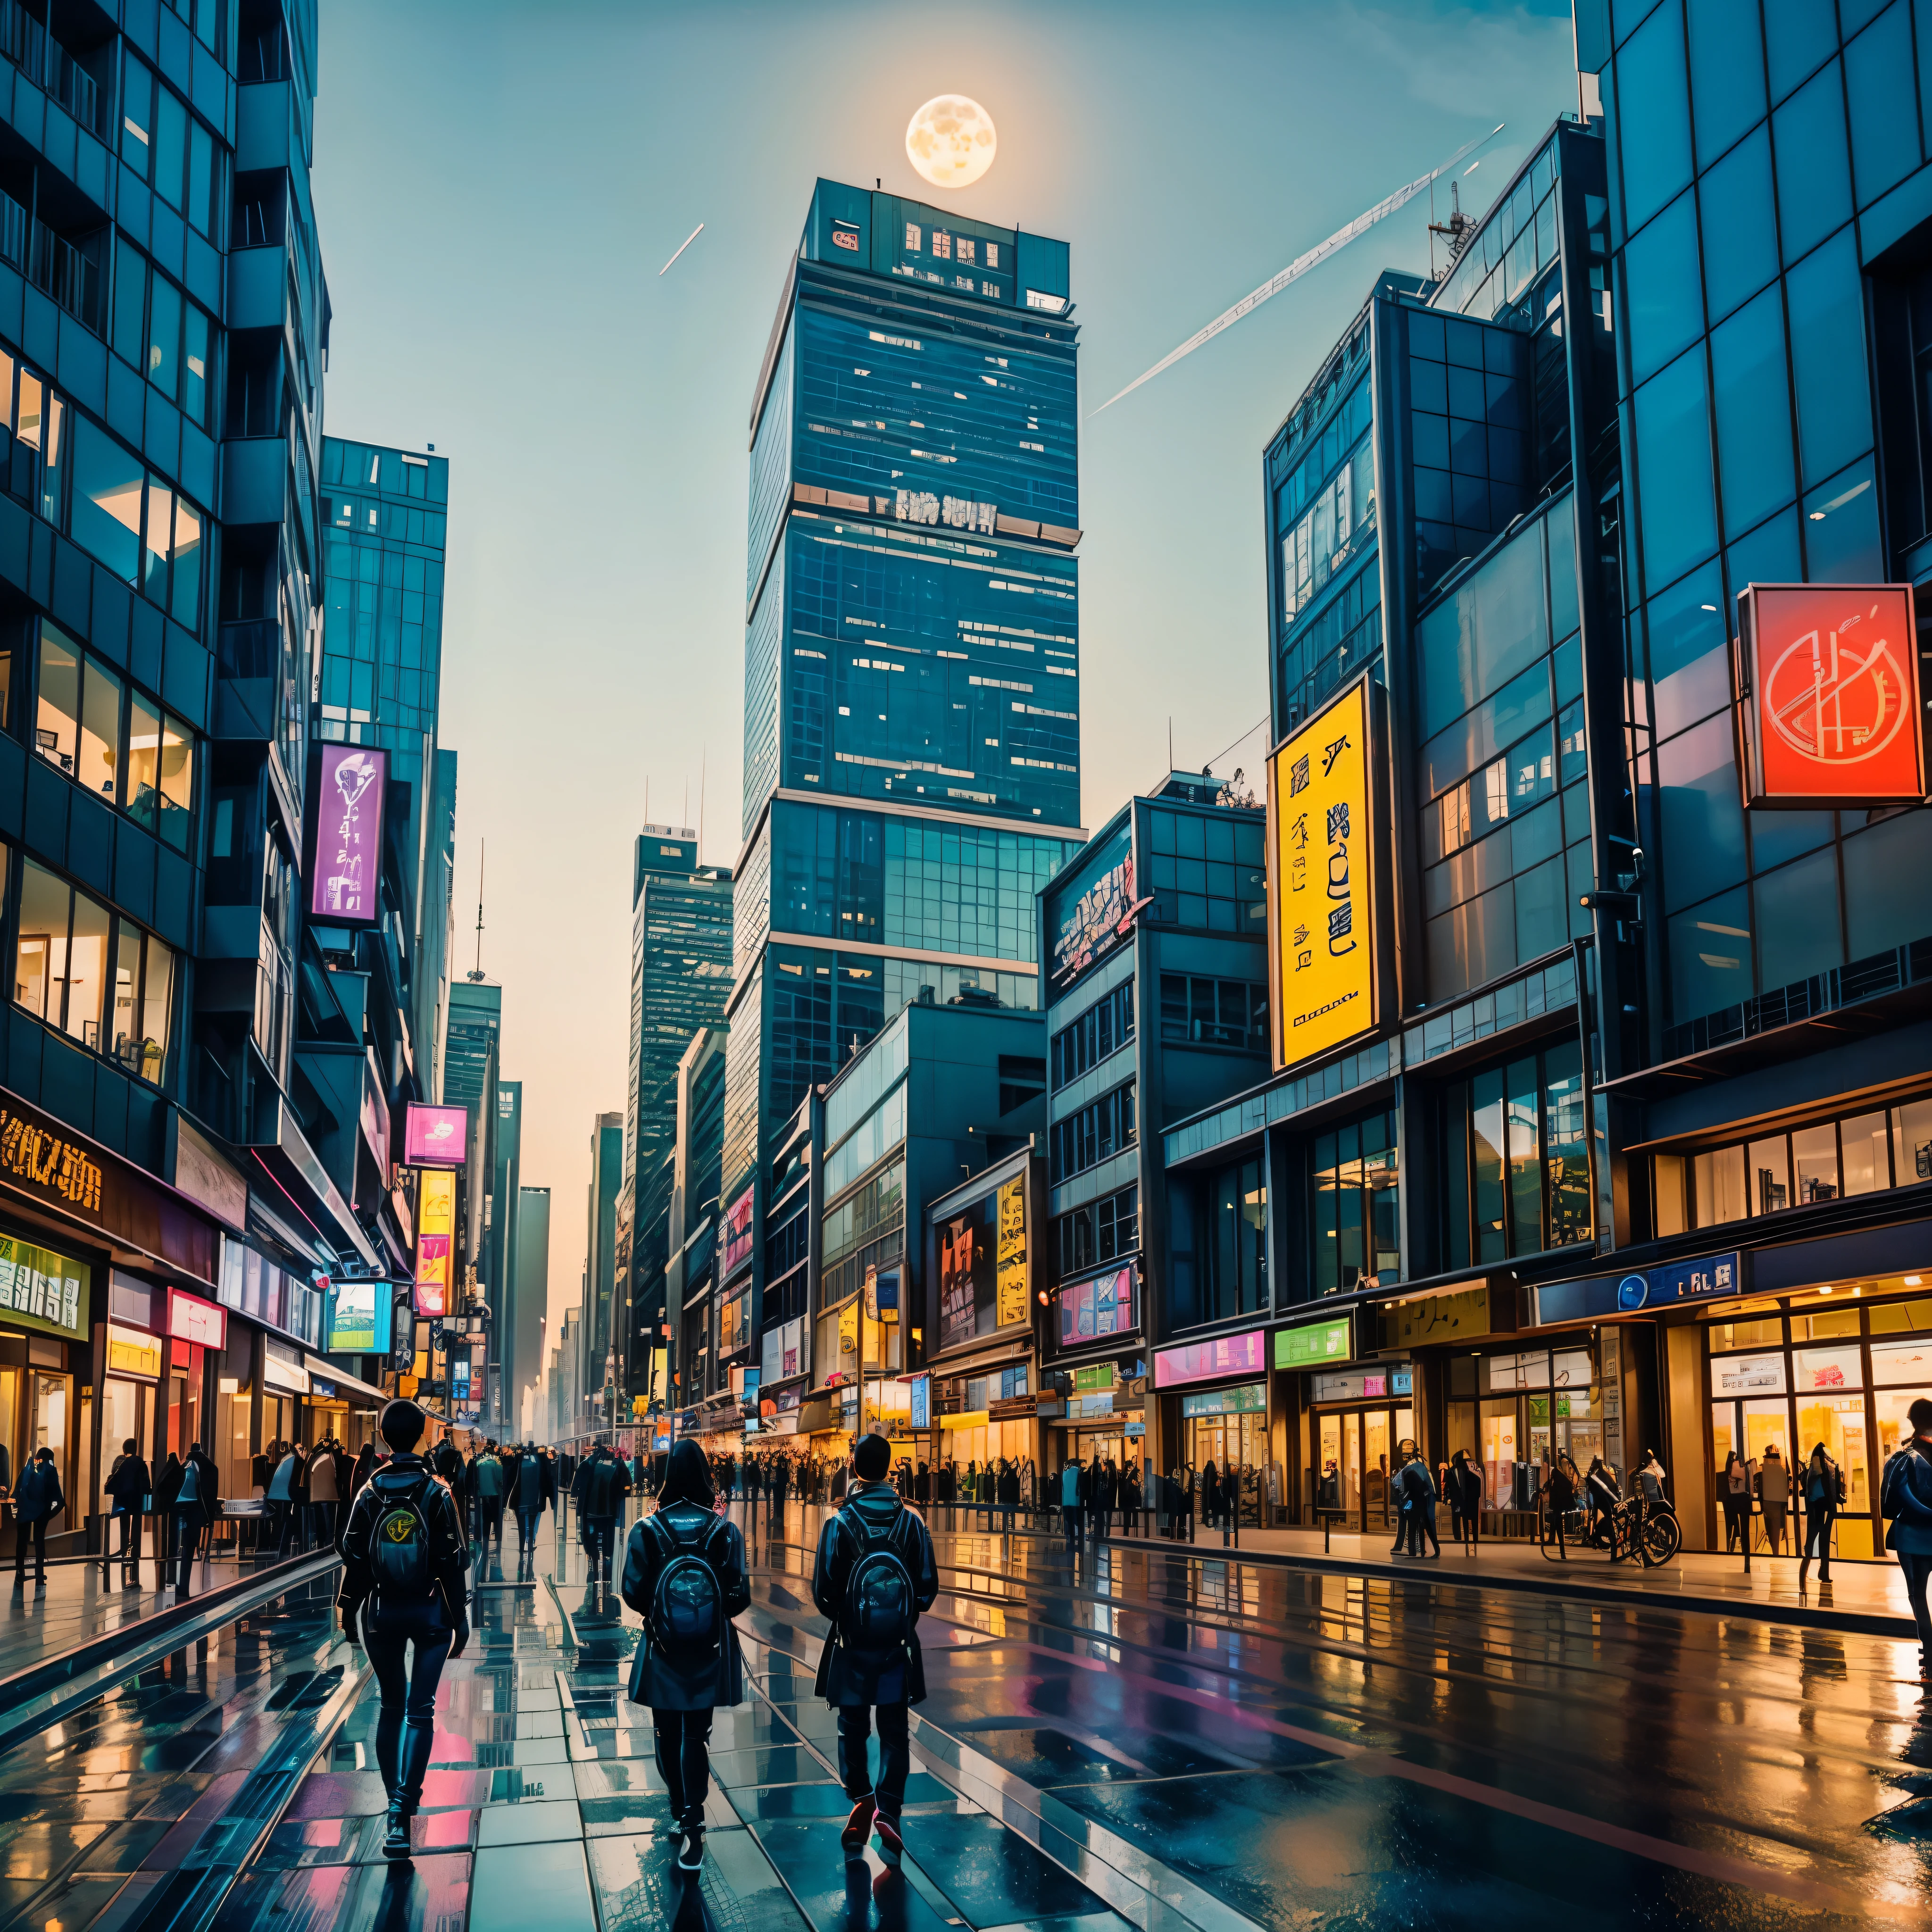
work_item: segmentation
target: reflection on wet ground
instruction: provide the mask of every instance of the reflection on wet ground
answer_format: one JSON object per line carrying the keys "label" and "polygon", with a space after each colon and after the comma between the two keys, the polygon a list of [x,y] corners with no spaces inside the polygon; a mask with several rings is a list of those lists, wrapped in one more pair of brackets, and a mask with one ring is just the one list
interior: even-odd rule
{"label": "reflection on wet ground", "polygon": [[1234,1932],[1243,1926],[1783,1926],[1873,1918],[1922,1924],[1932,1884],[1932,1744],[1906,1645],[1776,1625],[1480,1593],[1440,1580],[1340,1578],[1116,1547],[1075,1555],[1036,1539],[941,1534],[946,1588],[925,1630],[931,1696],[917,1712],[903,1874],[842,1860],[832,1714],[811,1694],[820,1631],[802,1576],[818,1512],[749,1524],[757,1577],[746,1628],[754,1695],[716,1720],[706,1867],[695,1880],[676,1871],[648,1716],[622,1694],[636,1626],[550,1522],[534,1550],[493,1552],[480,1572],[471,1650],[446,1670],[413,1862],[382,1863],[374,1682],[333,1633],[326,1587],[310,1586],[121,1688],[0,1763],[0,1927],[121,1932],[166,1924],[440,1932],[635,1932],[662,1926],[770,1932]]}

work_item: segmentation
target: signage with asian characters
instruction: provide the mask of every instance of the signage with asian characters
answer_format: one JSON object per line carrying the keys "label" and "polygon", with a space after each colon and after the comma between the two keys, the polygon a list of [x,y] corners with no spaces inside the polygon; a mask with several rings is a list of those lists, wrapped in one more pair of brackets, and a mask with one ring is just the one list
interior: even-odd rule
{"label": "signage with asian characters", "polygon": [[1276,1369],[1317,1368],[1349,1360],[1354,1353],[1352,1319],[1346,1315],[1335,1319],[1277,1330],[1274,1336],[1274,1364]]}
{"label": "signage with asian characters", "polygon": [[437,1318],[449,1312],[453,1277],[455,1178],[448,1169],[430,1168],[421,1172],[418,1193],[415,1309],[418,1315]]}
{"label": "signage with asian characters", "polygon": [[85,1338],[90,1316],[91,1270],[88,1264],[20,1239],[0,1237],[0,1321],[71,1340]]}
{"label": "signage with asian characters", "polygon": [[1390,1350],[1432,1343],[1459,1342],[1491,1334],[1493,1327],[1490,1291],[1486,1282],[1473,1286],[1384,1306],[1378,1312],[1381,1347]]}
{"label": "signage with asian characters", "polygon": [[1748,1270],[1748,1252],[1736,1252],[1691,1258],[1621,1276],[1610,1274],[1540,1285],[1534,1291],[1535,1320],[1539,1325],[1600,1318],[1746,1293]]}
{"label": "signage with asian characters", "polygon": [[1260,1372],[1267,1367],[1264,1331],[1259,1329],[1156,1352],[1154,1357],[1155,1387],[1161,1390],[1225,1376]]}
{"label": "signage with asian characters", "polygon": [[1370,782],[1371,683],[1366,674],[1334,698],[1271,754],[1268,787],[1270,958],[1275,1066],[1284,1069],[1372,1030],[1378,1018],[1376,902],[1376,793]]}
{"label": "signage with asian characters", "polygon": [[170,1336],[200,1346],[219,1349],[225,1348],[226,1312],[221,1306],[171,1288],[168,1292],[166,1309],[167,1329]]}
{"label": "signage with asian characters", "polygon": [[23,1116],[10,1106],[0,1108],[0,1169],[10,1177],[55,1196],[89,1217],[100,1214],[103,1198],[103,1172],[87,1148]]}
{"label": "signage with asian characters", "polygon": [[150,1334],[110,1322],[107,1325],[108,1372],[158,1380],[161,1366],[161,1345],[159,1339]]}
{"label": "signage with asian characters", "polygon": [[1060,1340],[1062,1349],[1077,1346],[1088,1341],[1132,1332],[1138,1327],[1135,1270],[1130,1266],[1087,1281],[1063,1288],[1060,1292]]}
{"label": "signage with asian characters", "polygon": [[1910,585],[1752,584],[1738,595],[1738,632],[1733,644],[1738,760],[1744,803],[1750,808],[1852,808],[1924,802],[1927,781],[1919,707],[1918,650],[1912,590]]}
{"label": "signage with asian characters", "polygon": [[1257,1382],[1193,1394],[1183,1397],[1182,1412],[1185,1418],[1265,1412],[1267,1407],[1266,1384]]}
{"label": "signage with asian characters", "polygon": [[1004,1183],[998,1190],[996,1264],[997,1324],[1002,1328],[1027,1321],[1028,1317],[1028,1274],[1024,1174],[1021,1174]]}
{"label": "signage with asian characters", "polygon": [[325,741],[312,748],[311,778],[314,800],[315,829],[309,869],[309,916],[320,922],[368,926],[379,922],[383,826],[388,754],[381,748]]}
{"label": "signage with asian characters", "polygon": [[722,1272],[727,1277],[751,1260],[754,1243],[753,1213],[754,1186],[747,1186],[727,1209],[724,1217]]}
{"label": "signage with asian characters", "polygon": [[1130,934],[1138,908],[1130,822],[1124,824],[1048,888],[1046,899],[1046,926],[1051,950],[1050,974],[1055,994],[1064,993],[1079,976],[1112,950]]}
{"label": "signage with asian characters", "polygon": [[406,1108],[404,1159],[407,1166],[460,1168],[467,1162],[468,1111],[466,1106],[410,1103]]}
{"label": "signage with asian characters", "polygon": [[896,521],[958,528],[990,536],[995,532],[998,512],[996,502],[934,494],[931,492],[900,489],[896,492],[892,506]]}
{"label": "signage with asian characters", "polygon": [[913,1378],[910,1384],[910,1426],[915,1430],[925,1430],[931,1428],[931,1378],[929,1376],[920,1376]]}

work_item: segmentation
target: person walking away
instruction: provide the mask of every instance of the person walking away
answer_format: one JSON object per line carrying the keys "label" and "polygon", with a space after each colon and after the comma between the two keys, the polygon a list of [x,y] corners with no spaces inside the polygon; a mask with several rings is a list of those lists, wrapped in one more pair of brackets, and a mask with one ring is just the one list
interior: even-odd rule
{"label": "person walking away", "polygon": [[1395,1516],[1395,1535],[1390,1553],[1392,1558],[1404,1556],[1411,1538],[1407,1482],[1400,1480],[1413,1452],[1413,1444],[1406,1441],[1397,1446],[1397,1466],[1393,1477],[1385,1481],[1384,1491]]}
{"label": "person walking away", "polygon": [[723,1514],[705,1458],[694,1442],[686,1438],[674,1447],[655,1511],[632,1527],[627,1541],[620,1592],[623,1602],[643,1618],[644,1628],[632,1660],[627,1692],[629,1700],[651,1709],[658,1766],[680,1841],[679,1868],[695,1872],[703,1861],[705,1800],[709,1790],[709,1742],[716,1708],[742,1704],[746,1696],[741,1650],[732,1619],[749,1607],[750,1596],[743,1534]]}
{"label": "person walking away", "polygon": [[432,1753],[436,1689],[446,1660],[463,1654],[469,1639],[466,1585],[469,1563],[460,1508],[449,1486],[415,1450],[427,1424],[424,1412],[413,1402],[397,1400],[382,1411],[378,1428],[392,1452],[354,1498],[338,1540],[344,1572],[337,1600],[345,1634],[365,1649],[378,1682],[380,1702],[376,1739],[377,1763],[388,1802],[382,1855],[392,1862],[410,1858],[411,1822],[422,1801],[423,1780]]}
{"label": "person walking away", "polygon": [[1133,1537],[1139,1533],[1139,1522],[1142,1501],[1138,1462],[1130,1460],[1123,1466],[1118,1495],[1122,1516],[1124,1534]]}
{"label": "person walking away", "polygon": [[310,1461],[309,1472],[309,1492],[317,1548],[332,1547],[336,1541],[338,1527],[338,1514],[340,1500],[340,1472],[332,1440],[320,1445]]}
{"label": "person walking away", "polygon": [[1091,1478],[1095,1498],[1096,1536],[1103,1540],[1111,1536],[1113,1516],[1119,1499],[1119,1478],[1111,1458],[1102,1462],[1098,1460]]}
{"label": "person walking away", "polygon": [[578,1509],[583,1544],[590,1558],[592,1582],[610,1577],[616,1521],[628,1489],[628,1475],[607,1445],[599,1442],[578,1469],[572,1495]]}
{"label": "person walking away", "polygon": [[1805,1532],[1800,1575],[1801,1594],[1805,1590],[1814,1552],[1820,1562],[1820,1580],[1822,1586],[1830,1582],[1831,1540],[1836,1514],[1846,1499],[1844,1474],[1822,1442],[1816,1443],[1807,1462],[1801,1486],[1805,1520]]}
{"label": "person walking away", "polygon": [[1726,1552],[1744,1547],[1750,1530],[1751,1480],[1748,1466],[1735,1447],[1729,1451],[1718,1481],[1718,1496],[1726,1520]]}
{"label": "person walking away", "polygon": [[189,1590],[194,1562],[200,1550],[203,1531],[213,1518],[218,1502],[218,1472],[198,1442],[190,1444],[172,1501],[172,1508],[179,1533],[181,1564],[176,1588],[178,1595],[185,1596]]}
{"label": "person walking away", "polygon": [[364,1443],[355,1460],[350,1481],[350,1499],[352,1502],[354,1496],[367,1482],[374,1468],[376,1459],[375,1451],[372,1444]]}
{"label": "person walking away", "polygon": [[1010,1538],[1015,1530],[1017,1511],[1021,1496],[1021,1483],[1017,1465],[1010,1459],[1003,1461],[998,1482],[999,1502],[1001,1508],[1003,1532]]}
{"label": "person walking away", "polygon": [[1565,1533],[1567,1514],[1576,1507],[1578,1486],[1567,1458],[1559,1453],[1547,1466],[1545,1482],[1544,1545],[1546,1548],[1552,1531],[1560,1560],[1568,1562]]}
{"label": "person walking away", "polygon": [[1885,1546],[1898,1557],[1921,1646],[1920,1682],[1932,1688],[1932,1610],[1928,1610],[1928,1584],[1932,1576],[1932,1399],[1914,1399],[1906,1412],[1910,1436],[1886,1461],[1880,1484],[1880,1512],[1888,1523]]}
{"label": "person walking away", "polygon": [[1466,1451],[1460,1449],[1452,1454],[1445,1486],[1451,1514],[1452,1538],[1468,1547],[1473,1543],[1476,1527],[1476,1514],[1480,1505],[1480,1479]]}
{"label": "person walking away", "polygon": [[1060,1485],[1060,1499],[1064,1519],[1067,1546],[1070,1550],[1078,1548],[1081,1537],[1084,1471],[1077,1462],[1068,1462],[1063,1468]]}
{"label": "person walking away", "polygon": [[158,1590],[165,1589],[175,1562],[178,1526],[175,1510],[176,1499],[182,1480],[183,1466],[179,1456],[170,1450],[164,1462],[154,1471],[152,1508],[155,1518],[154,1531]]}
{"label": "person walking away", "polygon": [[[278,1560],[288,1554],[295,1533],[293,1486],[297,1466],[292,1445],[284,1448],[277,1461],[266,1492],[276,1547],[274,1553]],[[158,1491],[157,1508],[164,1507]],[[172,1474],[174,1458],[170,1457]],[[166,1507],[172,1508],[172,1498]]]}
{"label": "person walking away", "polygon": [[[136,1439],[127,1438],[111,1470],[104,1491],[112,1500],[112,1517],[118,1519],[120,1527],[118,1558],[125,1574],[131,1564],[133,1574],[123,1576],[124,1587],[137,1587],[140,1553],[141,1517],[148,1501],[151,1480],[146,1462],[138,1455]],[[105,1555],[108,1539],[104,1533],[104,1586],[110,1560]]]}
{"label": "person walking away", "polygon": [[290,1480],[291,1520],[296,1532],[301,1554],[308,1554],[310,1547],[309,1512],[310,1497],[309,1474],[310,1452],[297,1442],[291,1444],[293,1466]]}
{"label": "person walking away", "polygon": [[[850,1459],[853,1479],[844,1502],[822,1528],[813,1574],[813,1602],[832,1625],[820,1657],[814,1690],[837,1711],[841,1784],[853,1807],[841,1836],[848,1862],[859,1858],[868,1832],[876,1829],[880,1854],[889,1867],[898,1866],[903,1849],[900,1821],[910,1765],[909,1710],[926,1695],[916,1620],[938,1598],[938,1580],[932,1538],[922,1518],[884,1481],[891,1452],[884,1437],[862,1436]],[[868,1744],[875,1718],[880,1744],[880,1773],[875,1785],[868,1770]]]}
{"label": "person walking away", "polygon": [[1786,1513],[1791,1496],[1791,1473],[1774,1444],[1768,1448],[1758,1472],[1758,1493],[1763,1514],[1767,1542],[1774,1554],[1783,1554]]}
{"label": "person walking away", "polygon": [[545,1502],[545,1473],[543,1462],[534,1448],[526,1444],[517,1462],[513,1492],[520,1544],[520,1555],[535,1544]]}
{"label": "person walking away", "polygon": [[772,1515],[779,1534],[782,1534],[790,1470],[790,1458],[782,1454],[775,1457],[772,1485]]}
{"label": "person walking away", "polygon": [[54,1515],[64,1510],[65,1504],[52,1450],[41,1447],[23,1468],[13,1496],[16,1528],[15,1589],[24,1592],[26,1555],[30,1540],[34,1550],[36,1586],[45,1585],[46,1539],[49,1525]]}
{"label": "person walking away", "polygon": [[477,1508],[477,1539],[480,1550],[487,1555],[493,1532],[500,1556],[502,1550],[503,1504],[507,1486],[502,1464],[494,1453],[488,1453],[478,1458],[471,1468]]}

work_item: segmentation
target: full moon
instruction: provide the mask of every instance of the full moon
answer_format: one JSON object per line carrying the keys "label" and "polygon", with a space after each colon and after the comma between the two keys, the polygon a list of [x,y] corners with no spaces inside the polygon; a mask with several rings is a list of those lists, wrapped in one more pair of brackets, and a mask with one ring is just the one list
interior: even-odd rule
{"label": "full moon", "polygon": [[992,165],[997,152],[997,134],[991,118],[980,104],[966,97],[948,94],[930,99],[913,116],[906,132],[906,152],[914,169],[927,182],[944,189],[962,189],[979,180]]}

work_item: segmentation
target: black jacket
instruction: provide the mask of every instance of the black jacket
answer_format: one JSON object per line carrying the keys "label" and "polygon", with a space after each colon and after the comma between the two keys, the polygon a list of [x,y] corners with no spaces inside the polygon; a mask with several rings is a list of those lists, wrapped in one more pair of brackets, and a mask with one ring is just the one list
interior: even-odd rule
{"label": "black jacket", "polygon": [[104,1488],[104,1492],[115,1498],[121,1510],[138,1510],[151,1486],[147,1462],[137,1454],[124,1454],[117,1458]]}
{"label": "black jacket", "polygon": [[571,1492],[582,1516],[597,1520],[614,1520],[621,1513],[622,1500],[632,1490],[627,1466],[614,1456],[601,1451],[580,1463]]}
{"label": "black jacket", "polygon": [[[628,1534],[620,1590],[624,1603],[646,1621],[632,1665],[628,1694],[631,1701],[661,1710],[704,1710],[742,1703],[745,1695],[741,1650],[737,1631],[728,1622],[724,1641],[717,1654],[693,1662],[680,1660],[655,1646],[650,1626],[651,1607],[665,1557],[661,1534],[650,1528],[647,1518],[633,1526]],[[686,1539],[709,1531],[702,1550],[719,1579],[728,1621],[748,1608],[750,1596],[743,1538],[737,1526],[693,1503],[678,1502],[659,1514]]]}
{"label": "black jacket", "polygon": [[838,1631],[848,1580],[861,1548],[862,1534],[855,1516],[875,1533],[890,1526],[894,1541],[912,1579],[917,1612],[930,1610],[940,1588],[932,1538],[922,1518],[887,1483],[857,1483],[840,1509],[826,1519],[821,1531],[813,1574],[813,1600],[832,1626],[820,1660],[815,1690],[830,1704],[842,1706],[920,1702],[926,1695],[921,1651],[916,1628],[902,1653],[880,1659],[853,1652],[843,1644]]}
{"label": "black jacket", "polygon": [[16,1521],[26,1524],[51,1518],[65,1508],[56,1464],[31,1460],[24,1466],[12,1497]]}
{"label": "black jacket", "polygon": [[[422,1459],[412,1454],[397,1454],[379,1465],[368,1481],[358,1491],[338,1537],[337,1546],[344,1565],[337,1602],[348,1622],[374,1594],[376,1584],[370,1561],[370,1541],[377,1516],[390,1498],[428,1478],[428,1494],[422,1498],[431,1538],[430,1565],[438,1589],[428,1616],[431,1626],[451,1628],[460,1635],[467,1631],[466,1583],[470,1560],[461,1510],[446,1482],[435,1476]],[[402,1621],[416,1622],[418,1615],[411,1610]]]}

